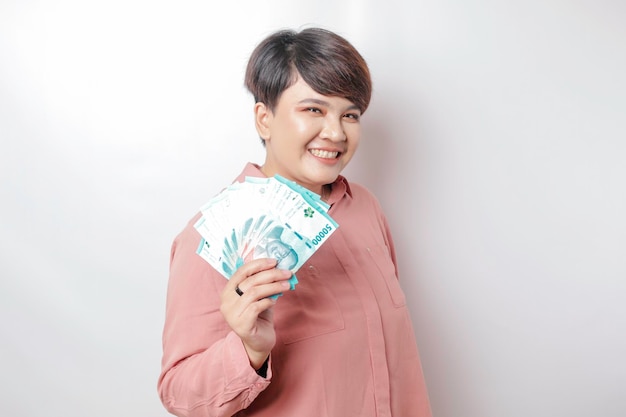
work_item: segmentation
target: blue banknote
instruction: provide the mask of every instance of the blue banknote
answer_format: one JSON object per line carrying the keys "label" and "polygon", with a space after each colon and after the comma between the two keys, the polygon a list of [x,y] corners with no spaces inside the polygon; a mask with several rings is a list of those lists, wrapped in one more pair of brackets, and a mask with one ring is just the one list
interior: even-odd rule
{"label": "blue banknote", "polygon": [[245,181],[233,183],[201,207],[201,216],[194,226],[202,237],[197,253],[228,280],[240,266],[249,260],[268,257],[276,259],[278,268],[292,271],[291,290],[295,289],[297,282],[296,272],[335,231],[339,227],[327,212],[329,207],[318,195],[291,181],[279,176],[267,178],[246,177]]}

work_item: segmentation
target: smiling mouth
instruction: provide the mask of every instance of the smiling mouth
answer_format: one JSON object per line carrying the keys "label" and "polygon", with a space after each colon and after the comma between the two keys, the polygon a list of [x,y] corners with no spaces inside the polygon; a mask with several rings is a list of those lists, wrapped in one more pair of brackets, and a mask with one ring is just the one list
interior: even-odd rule
{"label": "smiling mouth", "polygon": [[336,159],[339,155],[341,153],[334,151],[334,152],[316,149],[312,149],[308,151],[312,154],[312,155],[320,158],[329,159]]}

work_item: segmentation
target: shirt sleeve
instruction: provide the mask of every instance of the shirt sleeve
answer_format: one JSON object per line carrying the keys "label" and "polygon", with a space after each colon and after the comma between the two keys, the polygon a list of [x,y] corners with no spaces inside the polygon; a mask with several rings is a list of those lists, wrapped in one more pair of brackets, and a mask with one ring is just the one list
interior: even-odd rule
{"label": "shirt sleeve", "polygon": [[167,293],[166,314],[163,335],[163,349],[162,368],[158,383],[158,389],[161,400],[168,411],[177,416],[200,417],[231,415],[249,406],[259,394],[269,385],[271,378],[271,359],[265,379],[258,375],[250,364],[244,347],[239,337],[229,328],[220,311],[220,294],[226,282],[225,278],[214,269],[196,253],[201,238],[193,226],[188,225],[173,243],[170,262],[170,274]]}

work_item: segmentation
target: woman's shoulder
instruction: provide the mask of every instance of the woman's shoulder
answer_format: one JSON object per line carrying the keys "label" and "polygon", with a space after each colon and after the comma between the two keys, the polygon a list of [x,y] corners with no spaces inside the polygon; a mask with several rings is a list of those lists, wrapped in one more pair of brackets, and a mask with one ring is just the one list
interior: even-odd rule
{"label": "woman's shoulder", "polygon": [[197,245],[201,238],[201,237],[195,226],[202,215],[203,214],[199,211],[191,217],[177,233],[174,238],[173,245],[176,246],[181,246],[186,244]]}

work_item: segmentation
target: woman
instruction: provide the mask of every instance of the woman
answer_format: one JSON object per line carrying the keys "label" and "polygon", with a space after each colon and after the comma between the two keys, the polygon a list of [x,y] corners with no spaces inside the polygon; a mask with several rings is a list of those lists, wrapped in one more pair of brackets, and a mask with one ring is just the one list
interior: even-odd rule
{"label": "woman", "polygon": [[[320,195],[330,206],[328,213],[340,226],[297,273],[299,283],[294,291],[288,291],[291,272],[277,268],[275,259],[256,259],[243,264],[228,281],[195,253],[201,238],[193,226],[200,214],[196,215],[175,240],[172,249],[165,325],[163,339],[164,353],[158,387],[161,399],[169,412],[181,416],[272,416],[321,417],[372,416],[419,417],[431,415],[419,357],[404,295],[398,283],[395,253],[387,222],[375,197],[360,185],[350,183],[340,174],[357,150],[361,131],[360,119],[371,99],[371,80],[366,62],[350,43],[336,33],[312,27],[299,32],[279,31],[262,41],[252,53],[246,72],[246,85],[255,98],[254,112],[256,127],[267,152],[263,165],[247,164],[237,181],[242,181],[246,176],[267,177],[279,174]],[[283,297],[269,297],[282,292]]]}

